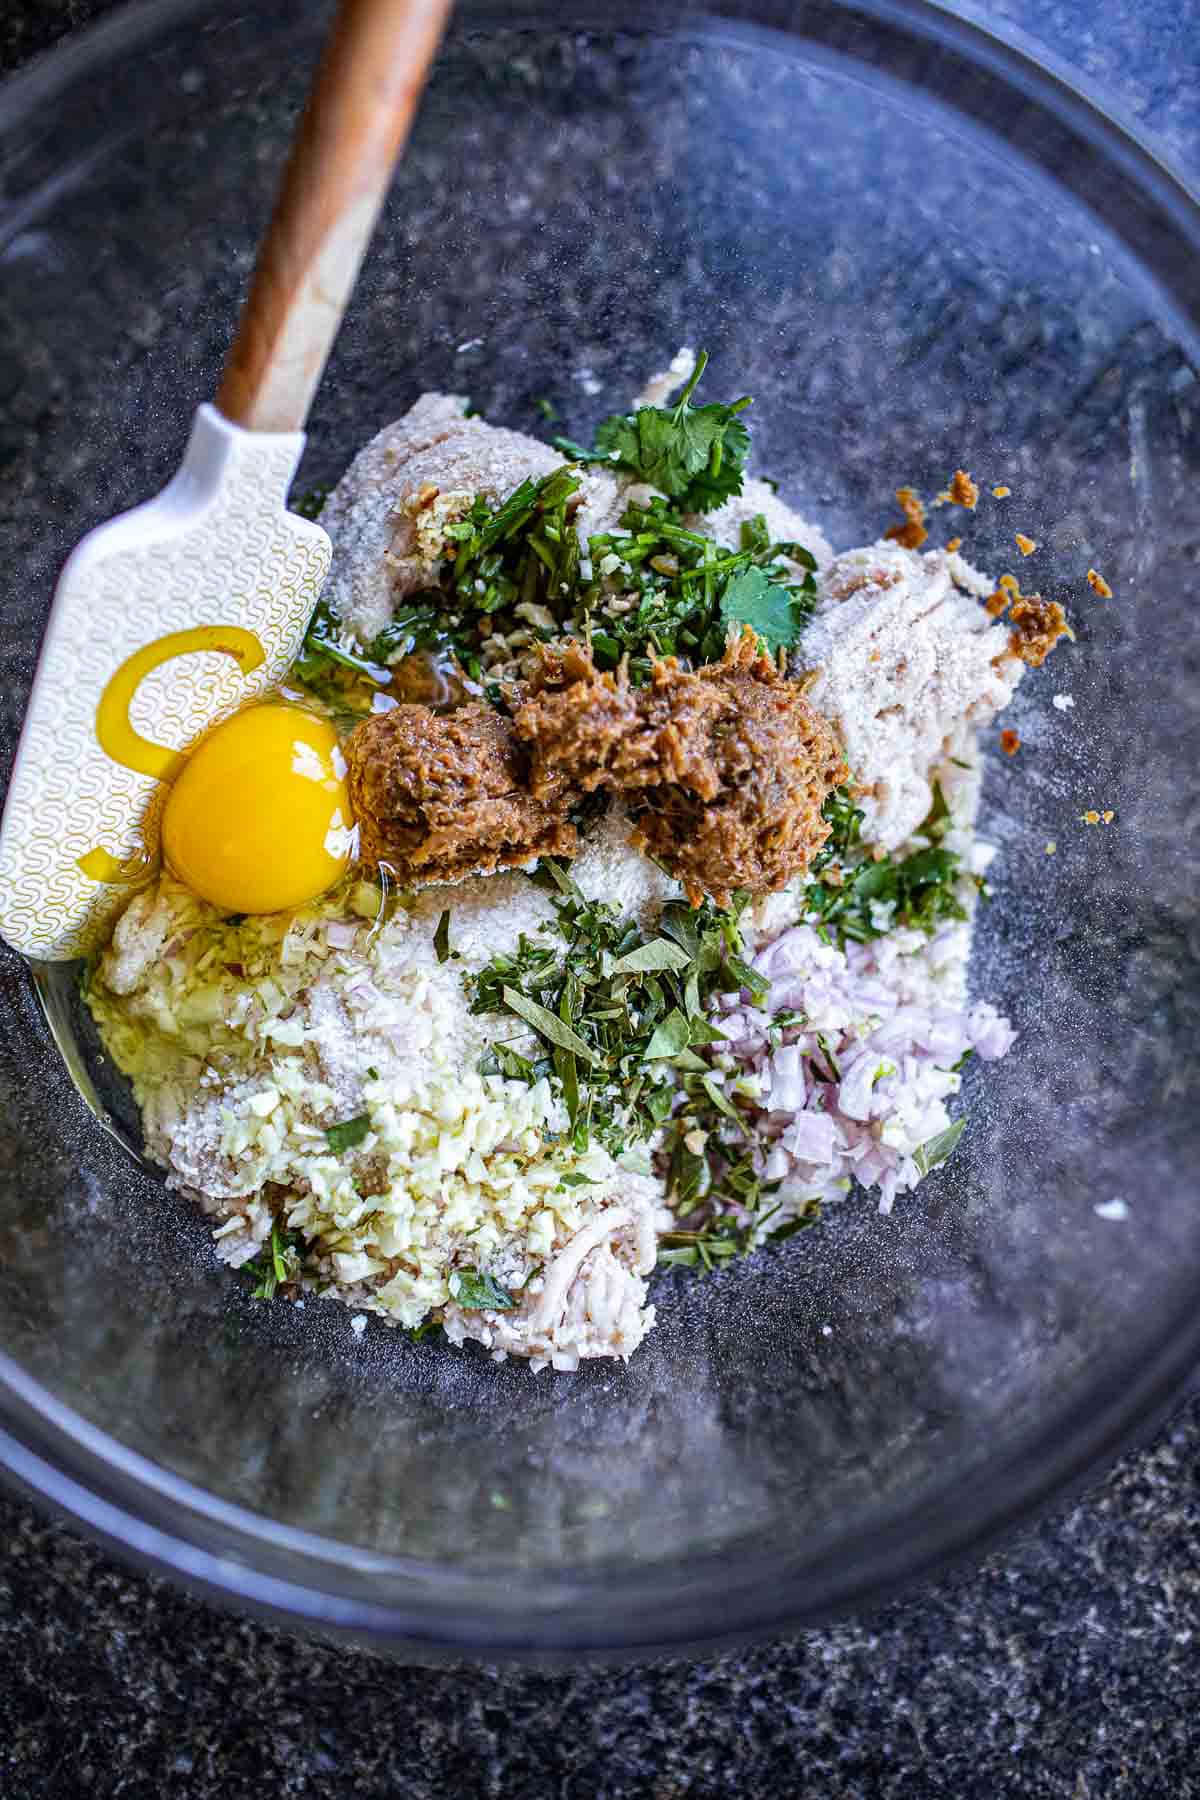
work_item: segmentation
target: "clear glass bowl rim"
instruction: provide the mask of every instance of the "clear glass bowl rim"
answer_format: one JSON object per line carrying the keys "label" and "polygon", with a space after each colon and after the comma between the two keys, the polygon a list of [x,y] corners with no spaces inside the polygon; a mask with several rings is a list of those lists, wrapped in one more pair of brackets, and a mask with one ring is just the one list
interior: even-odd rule
{"label": "clear glass bowl rim", "polygon": [[[897,1590],[970,1556],[1079,1485],[1166,1414],[1200,1361],[1200,1307],[1186,1297],[1117,1377],[1111,1368],[1086,1392],[1074,1391],[1036,1427],[1012,1439],[969,1479],[875,1518],[836,1561],[812,1556],[803,1543],[767,1548],[755,1541],[653,1567],[600,1567],[547,1578],[535,1593],[511,1577],[371,1554],[286,1527],[218,1499],[130,1451],[82,1418],[0,1353],[0,1465],[13,1486],[54,1506],[128,1561],[182,1581],[218,1601],[286,1623],[347,1635],[380,1649],[432,1657],[487,1656],[549,1663],[579,1656],[632,1657],[779,1633],[874,1607]],[[959,111],[964,71],[981,87],[1021,98],[1025,137],[1044,126],[1104,165],[1105,183],[1088,185],[1087,200],[1142,265],[1181,336],[1195,351],[1200,331],[1200,204],[1183,181],[1055,60],[924,0],[710,0],[647,0],[640,14],[645,28],[699,19],[742,33],[768,29],[794,36],[810,53],[838,57],[861,24],[900,62],[883,72],[917,77],[923,90]],[[139,0],[41,57],[0,87],[0,133],[13,132],[94,71],[214,13],[209,0]],[[538,23],[539,14],[498,0],[466,0],[459,13],[469,25]],[[613,27],[603,6],[574,6],[578,27]],[[984,118],[1013,117],[994,108]]]}

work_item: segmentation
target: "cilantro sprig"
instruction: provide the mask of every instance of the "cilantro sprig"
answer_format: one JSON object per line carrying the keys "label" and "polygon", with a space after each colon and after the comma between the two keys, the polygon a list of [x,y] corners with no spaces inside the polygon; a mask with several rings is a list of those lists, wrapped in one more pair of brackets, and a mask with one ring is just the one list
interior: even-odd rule
{"label": "cilantro sprig", "polygon": [[609,416],[597,429],[594,449],[589,453],[567,439],[555,439],[556,446],[576,460],[599,462],[619,468],[650,484],[687,514],[710,511],[741,492],[751,437],[739,416],[753,401],[746,395],[730,404],[692,405],[692,398],[708,364],[708,352],[700,351],[694,371],[673,407],[647,406],[629,414]]}

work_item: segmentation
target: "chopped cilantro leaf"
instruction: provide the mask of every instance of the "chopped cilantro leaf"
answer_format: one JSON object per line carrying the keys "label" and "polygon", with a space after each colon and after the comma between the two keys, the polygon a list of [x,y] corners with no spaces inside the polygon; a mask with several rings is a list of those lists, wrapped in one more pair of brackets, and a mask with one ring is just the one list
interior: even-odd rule
{"label": "chopped cilantro leaf", "polygon": [[449,934],[450,912],[447,908],[441,913],[435,932],[433,942],[436,955],[439,963],[444,963],[450,957]]}
{"label": "chopped cilantro leaf", "polygon": [[269,1300],[273,1299],[279,1287],[299,1274],[303,1239],[298,1235],[281,1231],[278,1225],[273,1222],[269,1239],[255,1259],[242,1265],[243,1271],[255,1280],[252,1298]]}
{"label": "chopped cilantro leaf", "polygon": [[341,1154],[360,1145],[369,1133],[371,1124],[370,1115],[365,1113],[326,1128],[325,1134],[329,1149],[335,1154]]}
{"label": "chopped cilantro leaf", "polygon": [[456,1277],[456,1290],[452,1298],[465,1310],[480,1310],[503,1311],[511,1310],[517,1305],[513,1295],[489,1274],[475,1269],[459,1271]]}
{"label": "chopped cilantro leaf", "polygon": [[830,838],[813,863],[806,896],[808,918],[826,938],[832,931],[838,943],[871,941],[900,923],[932,934],[943,921],[966,918],[967,910],[960,893],[964,878],[959,857],[940,843],[953,820],[939,784],[935,782],[931,809],[919,832],[932,843],[902,859],[889,855],[876,860],[864,854],[859,837],[863,812],[851,804],[847,789],[840,788],[826,800],[823,815],[833,828]]}
{"label": "chopped cilantro leaf", "polygon": [[771,580],[760,566],[750,565],[729,578],[720,601],[720,616],[727,628],[750,625],[771,654],[790,647],[797,641],[803,628],[804,614],[789,588]]}

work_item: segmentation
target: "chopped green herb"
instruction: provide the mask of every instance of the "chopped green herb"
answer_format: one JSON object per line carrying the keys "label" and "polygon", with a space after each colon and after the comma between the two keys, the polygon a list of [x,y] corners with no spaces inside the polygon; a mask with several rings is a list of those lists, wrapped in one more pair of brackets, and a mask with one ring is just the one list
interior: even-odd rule
{"label": "chopped green herb", "polygon": [[959,1119],[944,1131],[928,1141],[917,1150],[913,1159],[918,1172],[922,1176],[949,1158],[966,1128],[966,1119]]}
{"label": "chopped green herb", "polygon": [[614,962],[610,971],[613,976],[657,971],[687,969],[690,965],[692,958],[682,947],[668,939],[656,938],[639,945]]}
{"label": "chopped green herb", "polygon": [[624,655],[634,684],[645,682],[654,656],[674,655],[690,666],[719,659],[731,628],[745,616],[773,642],[793,642],[815,606],[815,581],[806,566],[799,577],[781,558],[806,565],[812,559],[798,546],[773,543],[761,514],[742,526],[740,549],[730,549],[684,525],[681,513],[657,496],[643,505],[630,504],[622,518],[623,536],[603,535],[588,540],[592,580],[581,591],[575,614],[600,668],[614,668]]}
{"label": "chopped green herb", "polygon": [[730,953],[726,958],[726,967],[733,978],[732,989],[747,991],[754,1006],[763,1005],[769,991],[769,982],[739,956]]}
{"label": "chopped green herb", "polygon": [[408,1328],[406,1334],[412,1343],[419,1342],[428,1337],[442,1332],[442,1326],[440,1321],[428,1316],[415,1327]]}
{"label": "chopped green herb", "polygon": [[[725,913],[707,903],[695,911],[680,901],[664,907],[656,934],[647,939],[604,902],[588,902],[558,864],[547,860],[532,877],[554,899],[556,943],[520,938],[516,952],[498,957],[466,980],[473,1013],[509,1013],[532,1025],[546,1047],[547,1057],[507,1071],[532,1081],[547,1073],[562,1095],[572,1124],[572,1143],[582,1152],[594,1138],[616,1155],[654,1135],[671,1117],[673,1107],[694,1086],[697,1105],[714,1110],[699,1081],[711,1074],[710,1064],[696,1051],[723,1038],[705,1015],[714,993],[740,989],[749,977],[764,996],[767,985],[742,961],[738,917],[743,901]],[[485,1072],[502,1066],[500,1046],[494,1046],[481,1065]]]}
{"label": "chopped green herb", "polygon": [[[816,1036],[826,1065],[826,1070],[823,1074],[823,1079],[839,1083],[841,1079],[840,1068],[829,1046],[823,1033],[817,1032]],[[818,1074],[822,1074],[822,1070],[818,1069]],[[817,1059],[812,1058],[814,1065]]]}
{"label": "chopped green herb", "polygon": [[711,1103],[716,1109],[735,1121],[739,1119],[738,1111],[711,1075],[705,1073],[701,1078],[701,1087]]}
{"label": "chopped green herb", "polygon": [[524,1057],[507,1045],[495,1044],[480,1059],[479,1072],[483,1074],[500,1074],[509,1079],[519,1080],[531,1085],[538,1077],[538,1066]]}
{"label": "chopped green herb", "polygon": [[441,914],[435,932],[433,941],[438,963],[444,963],[450,957],[449,934],[450,912],[447,908]]}
{"label": "chopped green herb", "polygon": [[282,1232],[277,1224],[273,1223],[269,1239],[256,1259],[242,1265],[243,1271],[255,1280],[252,1298],[269,1300],[273,1299],[279,1287],[299,1274],[303,1240],[299,1235]]}
{"label": "chopped green herb", "polygon": [[663,1058],[672,1058],[688,1048],[690,1039],[690,1024],[684,1013],[675,1009],[657,1025],[642,1054],[642,1060],[648,1062]]}
{"label": "chopped green herb", "polygon": [[[800,1203],[794,1216],[766,1234],[766,1243],[773,1245],[781,1244],[797,1234],[819,1222],[821,1215],[821,1207],[818,1199],[811,1198]],[[762,1222],[766,1223],[771,1215],[769,1213]]]}
{"label": "chopped green herb", "polygon": [[456,1279],[457,1287],[453,1297],[459,1306],[466,1310],[480,1310],[503,1311],[511,1310],[517,1305],[513,1295],[489,1274],[473,1269],[458,1272]]}
{"label": "chopped green herb", "polygon": [[372,695],[389,680],[389,670],[370,655],[354,647],[339,618],[329,602],[320,599],[311,618],[300,655],[289,672],[289,680],[299,682],[348,727],[370,712]]}
{"label": "chopped green herb", "polygon": [[590,1064],[594,1061],[593,1053],[579,1035],[556,1014],[510,987],[504,987],[503,998],[509,1010],[525,1020],[539,1035]]}
{"label": "chopped green herb", "polygon": [[929,847],[899,859],[889,855],[876,860],[863,855],[860,842],[861,810],[852,806],[847,789],[840,788],[826,800],[823,815],[834,829],[811,867],[815,876],[806,889],[807,916],[825,936],[832,930],[840,946],[849,941],[866,942],[879,937],[899,923],[932,934],[943,921],[966,918],[968,912],[959,891],[964,878],[960,858],[940,843],[953,821],[939,784],[934,783],[932,807],[919,832],[931,841]]}
{"label": "chopped green herb", "polygon": [[369,1133],[371,1125],[370,1115],[365,1113],[327,1128],[325,1134],[329,1148],[335,1154],[341,1154],[360,1145]]}
{"label": "chopped green herb", "polygon": [[733,1219],[727,1215],[717,1215],[696,1231],[677,1230],[662,1235],[659,1240],[658,1261],[660,1265],[670,1267],[685,1267],[710,1271],[740,1254],[745,1254],[748,1246],[743,1240],[743,1234]]}
{"label": "chopped green herb", "polygon": [[830,835],[812,864],[813,870],[817,872],[835,862],[840,863],[853,855],[860,845],[861,824],[864,816],[863,810],[853,804],[849,787],[843,785],[835,789],[827,798],[822,808],[822,817],[831,827]]}

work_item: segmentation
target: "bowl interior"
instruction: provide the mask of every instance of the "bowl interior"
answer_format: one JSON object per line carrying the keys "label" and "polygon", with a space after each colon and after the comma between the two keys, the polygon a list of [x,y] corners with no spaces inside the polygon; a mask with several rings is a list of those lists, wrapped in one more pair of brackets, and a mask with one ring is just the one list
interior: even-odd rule
{"label": "bowl interior", "polygon": [[[710,349],[709,397],[752,393],[758,465],[842,546],[871,540],[892,520],[897,485],[935,493],[960,466],[1013,496],[935,518],[993,573],[1015,566],[1014,531],[1037,539],[1036,585],[1068,604],[1079,640],[1024,683],[1011,714],[1022,752],[990,759],[983,828],[1002,850],[976,940],[974,988],[1006,1008],[1022,1035],[1010,1058],[968,1078],[961,1151],[887,1219],[855,1195],[820,1229],[711,1278],[659,1277],[657,1330],[629,1364],[554,1377],[370,1327],[361,1343],[336,1305],[262,1306],[213,1259],[203,1221],[99,1130],[75,1095],[18,959],[2,959],[0,1349],[35,1383],[46,1452],[177,1534],[386,1612],[391,1630],[495,1643],[651,1642],[808,1615],[928,1559],[1021,1504],[1064,1462],[1083,1463],[1136,1385],[1180,1339],[1200,1274],[1196,1088],[1200,714],[1195,597],[1200,520],[1195,341],[1163,274],[1104,204],[1116,176],[1103,142],[1079,143],[1069,183],[1038,162],[1040,91],[1013,86],[1010,116],[984,106],[985,78],[944,102],[945,58],[969,56],[919,12],[903,60],[880,50],[892,26],[826,6],[790,31],[674,8],[609,7],[597,28],[546,10],[465,9],[443,54],[315,408],[299,488],[335,478],[357,445],[428,388],[464,393],[495,422],[582,437],[684,342]],[[161,486],[217,377],[318,39],[322,9],[220,7],[163,9],[135,57],[115,42],[60,75],[54,139],[39,109],[0,106],[0,459],[3,541],[0,727],[7,770],[58,563],[82,531]],[[112,1105],[121,1103],[60,979],[54,1004]],[[106,1436],[45,1422],[46,1394]],[[1094,565],[1115,589],[1101,602],[1083,579]],[[1115,811],[1109,827],[1081,823],[1091,807]]]}

